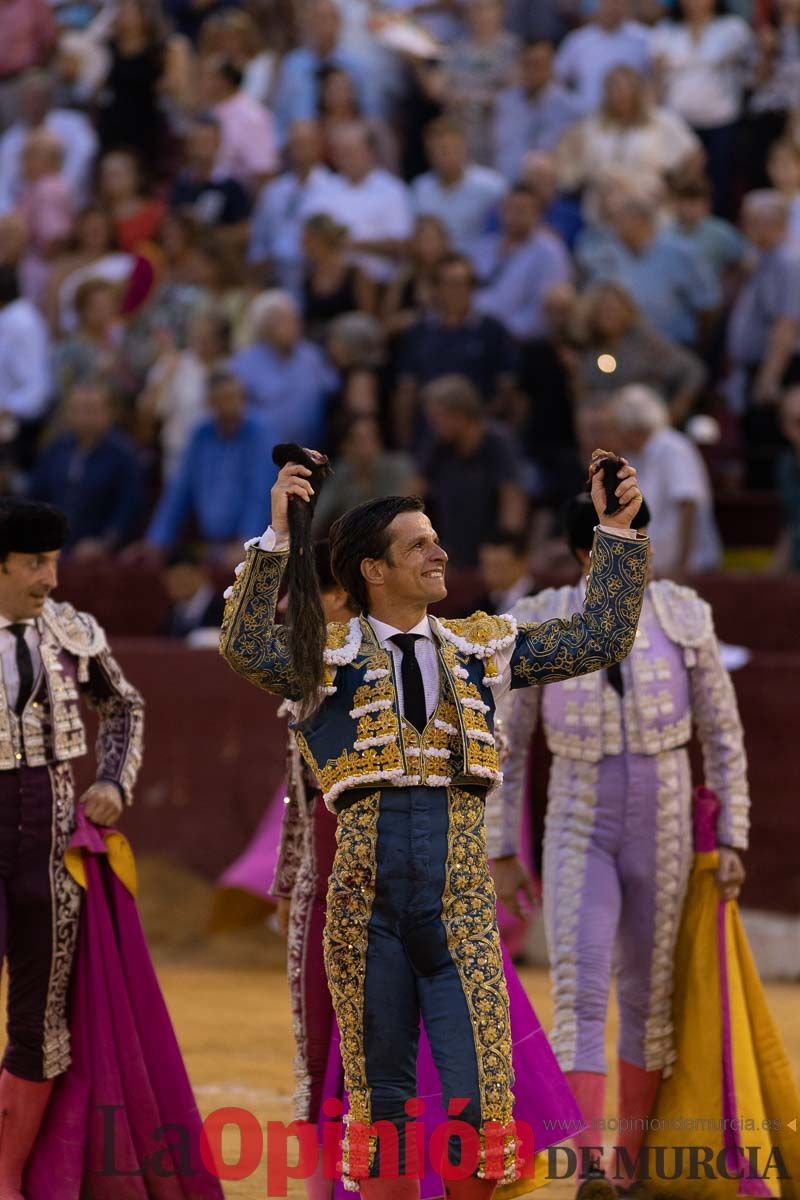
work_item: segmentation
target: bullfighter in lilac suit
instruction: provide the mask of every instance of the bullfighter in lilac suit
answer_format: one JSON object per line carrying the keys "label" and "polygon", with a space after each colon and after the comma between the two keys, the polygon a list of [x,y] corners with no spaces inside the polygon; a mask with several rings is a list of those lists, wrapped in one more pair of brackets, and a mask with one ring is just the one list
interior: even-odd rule
{"label": "bullfighter in lilac suit", "polygon": [[141,757],[144,706],[138,692],[127,682],[110,651],[104,633],[92,617],[48,598],[56,583],[59,552],[68,535],[66,517],[49,505],[6,499],[0,506],[0,961],[6,957],[9,971],[8,1042],[0,1075],[0,1200],[22,1200],[22,1174],[45,1113],[54,1079],[70,1066],[67,1001],[80,912],[80,889],[64,866],[64,855],[75,827],[76,802],[71,763],[88,751],[79,702],[82,695],[98,713],[97,780],[80,799],[88,819],[104,826],[114,822],[131,796]]}
{"label": "bullfighter in lilac suit", "polygon": [[[710,608],[694,591],[663,579],[648,584],[633,651],[622,663],[603,672],[512,693],[502,715],[513,735],[503,765],[502,803],[493,807],[489,837],[509,838],[498,825],[517,822],[524,793],[529,742],[540,716],[552,756],[544,845],[544,914],[555,1002],[551,1042],[589,1125],[583,1145],[595,1145],[604,1111],[606,1066],[604,1032],[612,971],[616,965],[620,1016],[619,1055],[620,1117],[630,1119],[632,1128],[618,1139],[634,1156],[643,1136],[635,1121],[647,1118],[662,1074],[668,1074],[675,1059],[671,1011],[674,950],[693,853],[690,766],[687,748],[694,728],[702,745],[706,783],[723,802],[718,831],[722,849],[719,884],[733,895],[745,874],[737,851],[747,848],[749,800],[742,732],[734,691],[721,659]],[[512,612],[518,621],[537,622],[567,616],[582,600],[584,580],[576,586],[548,590],[520,601]],[[594,524],[589,496],[578,497],[568,506],[565,523],[573,552],[585,568]],[[586,1193],[599,1198],[623,1193],[598,1178]],[[631,1195],[647,1195],[643,1185],[627,1179]],[[644,504],[636,525],[648,520]]]}

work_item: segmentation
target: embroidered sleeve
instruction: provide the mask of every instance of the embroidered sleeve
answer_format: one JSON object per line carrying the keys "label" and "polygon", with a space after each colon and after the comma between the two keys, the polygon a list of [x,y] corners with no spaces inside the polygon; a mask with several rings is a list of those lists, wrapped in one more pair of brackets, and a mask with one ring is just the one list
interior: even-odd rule
{"label": "embroidered sleeve", "polygon": [[276,897],[291,898],[303,853],[305,830],[305,785],[302,774],[302,765],[294,737],[290,735],[287,751],[287,786],[281,830],[279,853],[270,893]]}
{"label": "embroidered sleeve", "polygon": [[698,648],[696,662],[689,672],[693,714],[696,729],[703,751],[705,783],[719,797],[722,807],[718,820],[717,833],[720,842],[740,849],[747,849],[749,830],[749,793],[743,732],[735,692],[730,676],[721,661],[717,639],[712,635]]}
{"label": "embroidered sleeve", "polygon": [[141,765],[144,729],[144,702],[138,691],[128,682],[110,650],[107,649],[89,660],[88,680],[84,687],[87,702],[99,713],[99,724],[96,751],[98,781],[109,781],[119,785],[126,805],[132,803],[134,785]]}
{"label": "embroidered sleeve", "polygon": [[220,639],[220,652],[232,668],[256,686],[289,699],[299,699],[299,694],[291,666],[286,627],[275,623],[275,612],[281,580],[288,558],[288,552],[272,553],[250,546],[244,565],[237,576],[226,602]]}
{"label": "embroidered sleeve", "polygon": [[596,533],[583,610],[569,620],[553,619],[537,624],[524,624],[520,626],[511,662],[511,688],[520,688],[571,678],[607,667],[625,658],[632,648],[641,609],[648,572],[648,539],[629,540],[608,535],[601,532]]}

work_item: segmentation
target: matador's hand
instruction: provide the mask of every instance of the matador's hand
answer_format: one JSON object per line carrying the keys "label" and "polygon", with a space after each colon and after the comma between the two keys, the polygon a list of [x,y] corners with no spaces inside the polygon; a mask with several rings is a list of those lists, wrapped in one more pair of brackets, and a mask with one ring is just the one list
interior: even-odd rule
{"label": "matador's hand", "polygon": [[536,903],[531,877],[526,867],[517,855],[510,855],[490,860],[490,865],[497,897],[513,915],[522,918],[526,915],[520,902],[520,893],[524,894],[531,907]]}
{"label": "matador's hand", "polygon": [[718,851],[719,857],[719,866],[716,876],[717,885],[724,900],[734,900],[738,898],[746,876],[745,868],[739,853],[731,847],[721,846]]}
{"label": "matador's hand", "polygon": [[123,801],[118,787],[111,782],[100,781],[92,785],[81,797],[79,803],[84,805],[86,816],[95,824],[104,826],[116,824],[123,810]]}
{"label": "matador's hand", "polygon": [[607,459],[617,457],[611,452],[598,449],[593,452],[589,471],[592,498],[599,520],[603,525],[611,527],[629,528],[642,503],[642,495],[639,489],[636,470],[622,458],[618,473],[618,485],[615,493],[621,507],[613,514],[606,513],[606,498],[601,467]]}

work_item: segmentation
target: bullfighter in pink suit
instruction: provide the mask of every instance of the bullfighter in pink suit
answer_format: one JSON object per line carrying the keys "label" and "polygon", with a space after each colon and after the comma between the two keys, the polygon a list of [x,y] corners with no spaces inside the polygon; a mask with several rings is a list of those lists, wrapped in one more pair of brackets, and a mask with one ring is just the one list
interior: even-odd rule
{"label": "bullfighter in pink suit", "polygon": [[[672,1018],[673,956],[693,854],[690,765],[687,748],[694,728],[702,745],[706,783],[723,803],[718,829],[721,846],[720,885],[724,894],[736,894],[745,874],[737,851],[747,849],[749,801],[742,730],[732,683],[722,663],[709,607],[693,590],[662,580],[648,583],[633,652],[616,668],[536,689],[514,692],[501,713],[513,736],[503,763],[504,779],[497,808],[487,821],[491,836],[507,837],[518,820],[524,794],[529,743],[540,716],[552,756],[544,848],[544,913],[555,1005],[552,1044],[589,1126],[582,1143],[594,1147],[604,1113],[606,1072],[604,1033],[612,971],[616,965],[619,1009],[619,1116],[631,1120],[631,1129],[618,1140],[635,1157],[643,1135],[635,1123],[649,1116],[661,1076],[669,1074],[675,1058]],[[540,621],[567,616],[582,599],[584,580],[576,586],[548,590],[520,601],[512,611],[518,621]],[[575,556],[586,568],[594,520],[588,495],[574,499],[565,511],[568,536]],[[599,1166],[585,1193],[600,1200],[620,1194],[649,1195],[643,1184],[625,1178],[621,1192],[604,1180]],[[644,504],[636,524],[649,520]]]}

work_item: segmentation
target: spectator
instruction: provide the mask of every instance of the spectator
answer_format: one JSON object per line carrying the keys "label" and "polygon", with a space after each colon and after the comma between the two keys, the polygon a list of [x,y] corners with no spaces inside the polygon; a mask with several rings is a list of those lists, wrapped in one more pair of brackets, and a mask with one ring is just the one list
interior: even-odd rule
{"label": "spectator", "polygon": [[675,181],[671,189],[672,210],[674,215],[672,225],[673,232],[692,245],[697,256],[709,265],[720,284],[731,284],[735,275],[744,262],[747,252],[746,243],[737,229],[722,218],[711,214],[711,190],[709,182],[703,177]]}
{"label": "spectator", "polygon": [[543,336],[526,341],[520,348],[517,386],[507,416],[519,440],[529,469],[527,489],[538,509],[558,510],[568,498],[583,486],[585,475],[583,463],[578,461],[574,426],[576,349],[573,330],[576,295],[572,285],[567,283],[550,288],[543,300],[543,311],[547,329]]}
{"label": "spectator", "polygon": [[100,163],[100,199],[112,218],[116,245],[124,252],[135,253],[143,244],[154,241],[158,235],[166,210],[163,201],[159,198],[148,197],[143,187],[138,163],[134,154],[124,150],[116,150],[105,154]]}
{"label": "spectator", "polygon": [[377,496],[412,494],[416,475],[413,461],[405,454],[386,451],[382,442],[379,425],[373,416],[354,415],[349,418],[341,437],[338,456],[334,461],[334,473],[327,482],[318,502],[314,518],[314,533],[316,537],[324,537],[335,520],[357,504]]}
{"label": "spectator", "polygon": [[216,168],[220,149],[221,137],[219,123],[212,117],[195,118],[185,139],[184,164],[173,185],[170,197],[170,206],[192,220],[196,226],[223,230],[234,238],[237,243],[244,243],[248,235],[247,218],[250,211],[250,199],[242,186],[234,177],[221,175]]}
{"label": "spectator", "polygon": [[307,334],[313,341],[324,342],[329,324],[335,317],[354,310],[371,311],[375,303],[375,290],[373,282],[350,261],[346,252],[347,230],[323,212],[309,218],[305,223],[303,233],[303,247],[307,268],[303,289],[303,311]]}
{"label": "spectator", "polygon": [[435,440],[419,462],[427,508],[443,544],[447,546],[450,563],[457,567],[477,567],[479,559],[479,548],[494,529],[521,532],[525,526],[528,505],[520,483],[520,467],[517,447],[508,432],[486,421],[482,398],[465,376],[442,376],[425,389],[424,398],[428,420]]}
{"label": "spectator", "polygon": [[479,563],[481,578],[487,593],[485,600],[479,606],[492,614],[508,614],[519,599],[532,593],[535,585],[528,553],[525,534],[500,531],[491,531],[479,547]]}
{"label": "spectator", "polygon": [[760,22],[755,31],[758,51],[750,82],[752,89],[747,108],[745,152],[742,157],[746,163],[749,187],[756,188],[767,186],[766,161],[773,142],[783,137],[800,91],[800,0],[778,0],[770,7],[769,20]]}
{"label": "spectator", "polygon": [[514,357],[507,333],[495,318],[480,314],[475,303],[475,279],[469,259],[450,253],[438,264],[435,274],[435,310],[421,317],[403,336],[397,347],[395,361],[397,384],[393,407],[396,442],[403,447],[419,441],[425,427],[418,409],[419,389],[440,377],[460,373],[466,377],[486,405],[507,394],[513,386]]}
{"label": "spectator", "polygon": [[53,259],[66,242],[71,231],[73,216],[73,205],[68,183],[61,172],[62,150],[56,138],[45,129],[29,132],[23,147],[21,160],[22,184],[17,205],[17,211],[24,225],[26,238],[26,249],[19,266],[19,277],[23,294],[39,306],[43,305]]}
{"label": "spectator", "polygon": [[501,0],[467,0],[466,9],[468,36],[455,44],[442,65],[428,72],[426,81],[427,91],[459,126],[466,140],[469,159],[484,166],[492,165],[494,158],[492,134],[496,96],[511,83],[520,46],[515,36],[503,29],[503,8]]}
{"label": "spectator", "polygon": [[125,545],[134,534],[141,515],[143,495],[142,473],[132,443],[116,428],[111,396],[106,383],[87,379],[74,385],[67,395],[64,412],[65,432],[49,445],[40,456],[30,481],[29,493],[32,498],[54,504],[64,511],[71,529],[67,546],[71,556],[84,561],[103,557]]}
{"label": "spectator", "polygon": [[214,13],[203,22],[202,35],[200,41],[200,56],[219,55],[234,63],[242,74],[242,91],[264,106],[268,105],[275,82],[277,57],[275,50],[264,48],[263,24],[261,29],[249,12],[239,8],[226,8],[220,12]]}
{"label": "spectator", "polygon": [[78,326],[73,334],[57,343],[53,355],[52,371],[57,394],[66,395],[74,386],[90,379],[101,380],[111,388],[117,383],[120,369],[119,358],[120,339],[119,318],[119,290],[115,285],[102,279],[87,279],[76,289],[75,304]]}
{"label": "spectator", "polygon": [[221,13],[239,5],[240,0],[203,0],[203,4],[198,4],[193,0],[163,0],[163,7],[166,14],[174,24],[178,32],[194,42],[197,38],[204,23]]}
{"label": "spectator", "polygon": [[783,515],[783,531],[774,556],[773,569],[778,572],[789,571],[800,571],[800,387],[792,386],[783,397],[780,411],[781,429],[789,445],[780,456],[777,466],[777,482]]}
{"label": "spectator", "polygon": [[583,219],[579,201],[574,197],[559,192],[555,156],[541,151],[528,151],[522,161],[519,181],[531,189],[541,202],[544,223],[557,233],[572,253],[583,226]]}
{"label": "spectator", "polygon": [[321,136],[318,125],[312,121],[298,121],[291,126],[286,147],[290,169],[266,185],[260,193],[251,220],[248,259],[259,282],[275,283],[300,299],[304,269],[301,240],[304,204],[307,196],[330,179],[330,174],[322,164]]}
{"label": "spectator", "polygon": [[174,475],[187,442],[196,425],[208,415],[208,380],[221,369],[230,352],[230,325],[226,317],[216,309],[200,308],[192,318],[189,326],[188,345],[180,351],[165,330],[161,336],[163,347],[147,378],[147,386],[138,398],[139,427],[144,441],[150,444],[153,440],[154,426],[158,427],[163,478],[169,479]]}
{"label": "spectator", "polygon": [[262,413],[247,413],[243,388],[238,379],[228,372],[219,371],[209,381],[208,402],[213,416],[197,426],[186,447],[177,470],[166,486],[146,536],[145,548],[157,556],[167,553],[179,540],[188,525],[192,525],[212,556],[230,565],[240,560],[242,542],[262,534],[269,521],[269,490],[276,473],[271,461],[272,446],[283,439],[276,435]]}
{"label": "spectator", "polygon": [[9,441],[9,425],[38,420],[43,415],[51,393],[51,381],[49,372],[48,333],[43,319],[36,308],[27,300],[20,297],[15,270],[7,265],[0,265],[0,433],[4,441]]}
{"label": "spectator", "polygon": [[309,192],[303,207],[304,216],[326,213],[349,231],[354,260],[369,277],[380,283],[386,283],[395,273],[397,261],[411,232],[412,220],[408,189],[401,181],[376,165],[373,145],[368,127],[362,123],[356,122],[336,129],[331,145],[337,174],[321,179]]}
{"label": "spectator", "polygon": [[108,72],[98,96],[98,131],[103,151],[120,148],[136,151],[140,160],[154,167],[161,162],[167,125],[160,105],[159,90],[165,77],[166,65],[166,40],[159,8],[143,0],[122,0],[115,9],[113,31],[110,43],[110,63]]}
{"label": "spectator", "polygon": [[729,396],[736,411],[740,412],[749,486],[767,488],[773,486],[775,457],[782,442],[778,424],[777,407],[782,387],[800,381],[800,248],[785,244],[789,215],[785,199],[776,191],[756,191],[746,195],[742,211],[744,234],[759,253],[757,268],[744,285],[735,303],[728,326],[728,354],[733,373],[729,383]]}
{"label": "spectator", "polygon": [[116,251],[110,215],[98,204],[92,204],[75,216],[72,242],[52,263],[47,285],[44,306],[48,321],[54,332],[73,331],[77,323],[74,308],[74,297],[78,286],[88,277],[104,278],[123,284],[129,277],[133,267],[133,257]]}
{"label": "spectator", "polygon": [[576,389],[581,402],[604,401],[608,395],[629,384],[642,383],[656,391],[668,406],[672,424],[681,424],[691,412],[706,380],[706,371],[701,361],[689,350],[665,339],[643,320],[634,300],[620,284],[609,281],[593,285],[582,298],[580,320],[580,349],[576,364]]}
{"label": "spectator", "polygon": [[568,34],[561,44],[556,57],[556,77],[574,91],[581,110],[585,114],[591,113],[601,105],[607,74],[617,66],[625,65],[642,74],[647,71],[650,56],[646,31],[638,24],[628,20],[629,0],[598,0],[592,19],[582,27]]}
{"label": "spectator", "polygon": [[501,321],[507,330],[520,340],[542,335],[545,327],[543,301],[548,289],[570,280],[571,266],[567,251],[558,236],[541,225],[542,207],[532,190],[517,183],[503,201],[500,232],[484,239],[477,257],[478,272],[485,284],[476,301],[479,310]]}
{"label": "spectator", "polygon": [[417,218],[408,248],[408,260],[386,290],[383,309],[384,316],[389,332],[395,334],[403,332],[422,316],[432,311],[435,303],[435,275],[438,264],[452,250],[445,224],[436,216],[423,216]]}
{"label": "spectator", "polygon": [[530,151],[553,151],[564,133],[582,115],[577,100],[554,78],[554,51],[552,43],[545,41],[533,41],[524,46],[519,56],[517,84],[502,91],[496,101],[493,130],[494,166],[510,182],[519,182],[525,154]]}
{"label": "spectator", "polygon": [[15,207],[18,197],[21,178],[21,159],[23,147],[28,134],[33,131],[45,130],[57,139],[62,151],[62,171],[75,202],[82,205],[86,201],[93,162],[97,151],[97,136],[85,114],[64,108],[53,107],[53,84],[50,76],[42,70],[31,70],[24,75],[18,87],[16,119],[0,138],[0,215]]}
{"label": "spectator", "polygon": [[387,427],[386,339],[383,327],[374,316],[351,311],[338,317],[330,325],[327,342],[328,355],[338,374],[339,384],[338,391],[332,392],[329,398],[324,446],[333,450],[337,448],[343,429],[353,416],[367,416],[377,421],[383,430]]}
{"label": "spectator", "polygon": [[628,199],[620,204],[613,220],[611,237],[594,247],[590,254],[577,256],[579,263],[592,281],[612,280],[621,284],[635,300],[644,317],[667,339],[689,345],[697,344],[702,322],[708,322],[721,300],[719,286],[709,266],[695,258],[691,246],[672,233],[658,230],[651,206],[640,200]]}
{"label": "spectator", "polygon": [[787,241],[796,244],[800,244],[800,151],[794,142],[787,138],[774,143],[767,160],[767,171],[770,183],[786,200],[788,207]]}
{"label": "spectator", "polygon": [[596,219],[598,210],[596,191],[602,183],[620,181],[642,199],[656,207],[662,202],[666,174],[700,159],[700,142],[682,118],[666,109],[650,106],[642,77],[629,66],[618,66],[609,71],[605,79],[602,102],[598,111],[586,117],[566,134],[557,151],[559,186],[566,191],[582,190],[584,194],[584,212],[588,219]]}
{"label": "spectator", "polygon": [[56,27],[48,0],[4,0],[2,7],[2,26],[3,36],[0,45],[0,130],[9,126],[16,116],[17,98],[22,76],[30,68],[44,66],[56,45]]}
{"label": "spectator", "polygon": [[341,16],[334,0],[313,0],[307,11],[305,23],[305,44],[290,51],[284,58],[280,66],[275,97],[275,112],[281,136],[285,138],[294,122],[314,120],[319,112],[319,94],[321,71],[325,66],[336,66],[348,72],[359,87],[360,110],[369,118],[379,115],[379,103],[369,84],[369,73],[362,70],[362,61],[341,46]]}
{"label": "spectator", "polygon": [[221,590],[215,587],[209,568],[198,551],[192,547],[182,546],[172,553],[163,572],[164,588],[171,603],[170,613],[161,632],[164,637],[196,640],[197,631],[213,630],[217,636],[222,623],[224,608],[224,601]]}
{"label": "spectator", "polygon": [[754,37],[746,22],[734,14],[717,15],[717,0],[680,0],[680,14],[658,26],[652,35],[651,52],[664,84],[665,103],[697,132],[706,151],[714,198],[714,211],[724,216],[731,215],[734,203],[729,177],[735,159],[738,124],[742,111],[747,68],[754,51]]}
{"label": "spectator", "polygon": [[494,170],[468,162],[466,141],[457,124],[450,118],[440,118],[430,123],[425,132],[426,150],[432,169],[414,180],[411,191],[417,215],[437,217],[447,230],[453,247],[459,252],[474,258],[481,237],[485,234],[506,190],[505,180]]}
{"label": "spectator", "polygon": [[620,391],[614,404],[614,415],[619,434],[620,450],[637,470],[641,490],[647,499],[652,518],[648,530],[652,551],[652,564],[655,575],[681,580],[688,573],[710,570],[719,564],[721,546],[714,519],[712,493],[705,464],[694,443],[682,433],[670,428],[667,409],[656,393],[643,385],[630,385]]}
{"label": "spectator", "polygon": [[397,141],[389,125],[378,117],[366,118],[361,108],[359,96],[354,78],[347,70],[334,64],[327,64],[320,69],[318,118],[322,132],[326,161],[331,159],[331,146],[336,129],[362,119],[369,129],[375,149],[376,163],[392,173],[397,173],[399,166],[399,155]]}
{"label": "spectator", "polygon": [[220,128],[220,146],[214,170],[221,176],[233,178],[251,193],[265,182],[275,171],[278,165],[278,155],[274,123],[271,113],[241,89],[242,74],[239,68],[229,60],[219,57],[211,57],[202,64],[202,94]]}
{"label": "spectator", "polygon": [[325,426],[327,397],[335,385],[335,375],[318,347],[304,339],[300,311],[289,293],[274,290],[263,293],[252,302],[251,311],[252,344],[235,355],[231,362],[231,371],[241,383],[250,407],[265,414],[278,442],[295,442],[312,447],[319,443]]}

